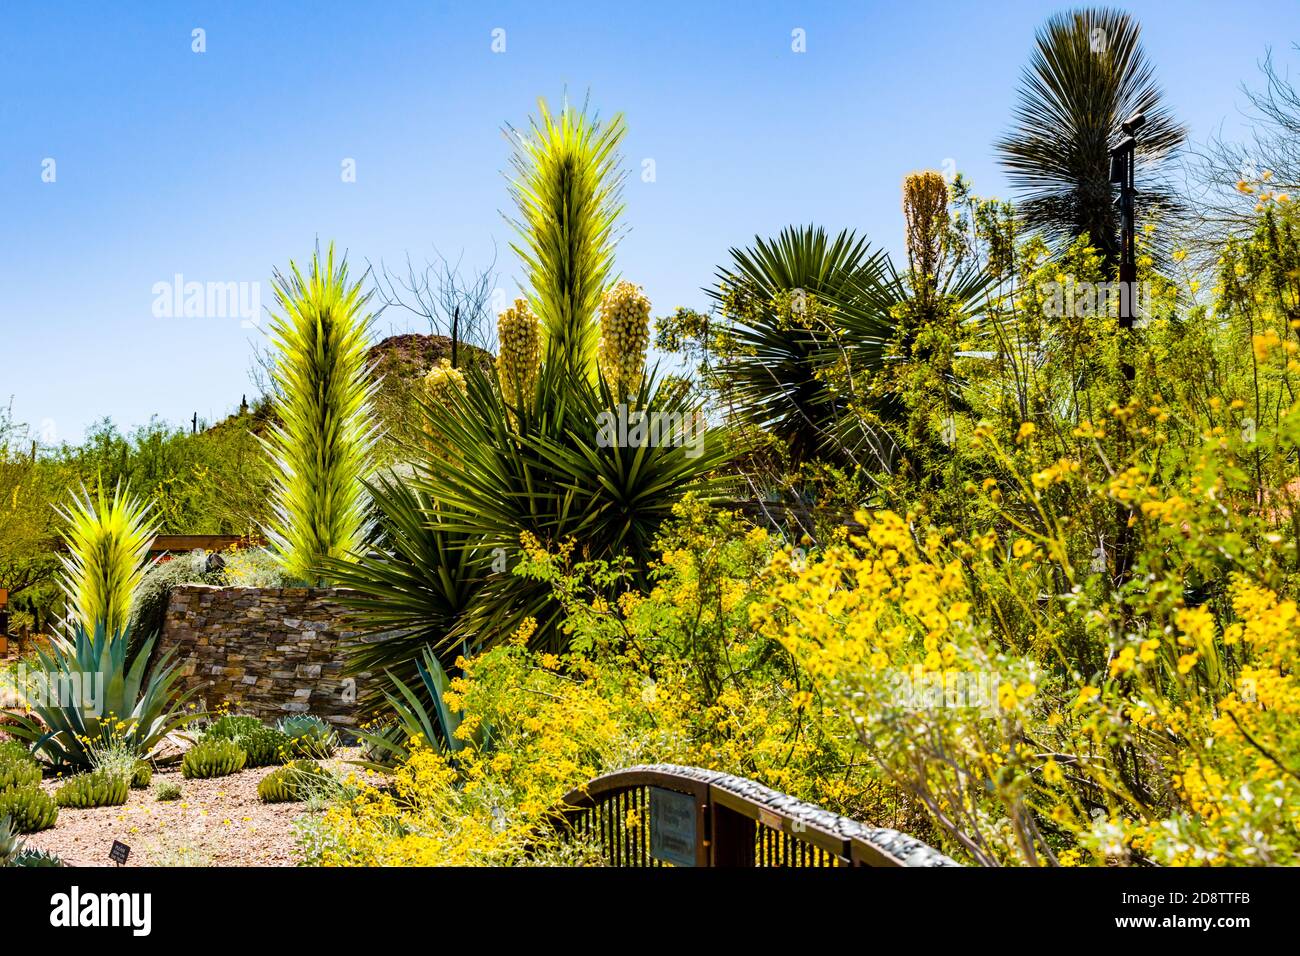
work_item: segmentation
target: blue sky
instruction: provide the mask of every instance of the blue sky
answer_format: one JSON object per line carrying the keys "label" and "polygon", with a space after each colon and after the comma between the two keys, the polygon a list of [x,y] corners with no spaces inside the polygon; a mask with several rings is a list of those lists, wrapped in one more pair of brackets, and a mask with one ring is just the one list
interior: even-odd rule
{"label": "blue sky", "polygon": [[[729,248],[797,221],[855,228],[895,252],[901,245],[900,183],[907,172],[954,162],[985,196],[1006,193],[991,145],[1005,129],[1036,26],[1062,4],[1037,2],[660,3],[261,3],[4,4],[0,24],[0,403],[13,396],[14,416],[60,439],[78,440],[87,424],[107,414],[128,429],[158,415],[173,422],[221,417],[249,391],[250,339],[260,334],[234,318],[157,317],[155,284],[174,281],[261,283],[261,302],[270,305],[270,270],[309,255],[316,237],[347,248],[355,264],[443,252],[471,264],[489,260],[495,240],[502,287],[512,296],[520,271],[508,247],[505,123],[524,124],[538,96],[590,98],[603,113],[625,113],[626,227],[618,264],[623,276],[645,286],[658,314],[705,302],[700,292]],[[1300,4],[1287,0],[1155,0],[1120,4],[1142,20],[1146,48],[1174,110],[1198,140],[1217,128],[1240,131],[1241,90],[1269,46],[1299,70]],[[381,330],[408,330],[407,320],[390,312],[380,319]],[[193,29],[205,30],[206,53],[192,52]],[[790,49],[795,28],[806,31],[806,53]],[[505,53],[491,50],[495,29],[505,30]],[[640,179],[644,159],[654,160],[655,182]],[[343,182],[342,163],[355,161],[356,182]],[[42,181],[53,158],[54,182]]]}

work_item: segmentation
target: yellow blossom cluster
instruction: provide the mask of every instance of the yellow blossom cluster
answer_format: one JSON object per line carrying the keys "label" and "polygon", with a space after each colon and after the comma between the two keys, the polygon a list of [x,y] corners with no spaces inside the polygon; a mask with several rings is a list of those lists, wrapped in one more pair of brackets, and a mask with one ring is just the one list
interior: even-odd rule
{"label": "yellow blossom cluster", "polygon": [[634,393],[639,386],[643,372],[649,337],[651,302],[640,287],[626,281],[620,281],[604,294],[600,307],[600,339],[598,353],[599,367],[616,400],[624,400]]}

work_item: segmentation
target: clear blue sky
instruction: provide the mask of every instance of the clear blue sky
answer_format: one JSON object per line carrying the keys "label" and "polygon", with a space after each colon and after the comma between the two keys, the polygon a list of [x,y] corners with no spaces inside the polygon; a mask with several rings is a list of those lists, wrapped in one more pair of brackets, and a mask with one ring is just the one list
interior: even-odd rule
{"label": "clear blue sky", "polygon": [[[855,227],[896,252],[900,245],[899,187],[904,174],[952,159],[986,196],[1005,192],[990,146],[1005,128],[1036,25],[1062,4],[1038,2],[534,3],[229,2],[225,3],[4,3],[0,20],[0,402],[13,395],[15,417],[73,440],[104,414],[129,429],[156,414],[174,422],[226,415],[249,390],[250,332],[235,318],[156,318],[153,286],[178,274],[202,282],[262,282],[262,304],[270,304],[270,270],[309,254],[316,236],[347,247],[355,264],[440,251],[483,262],[497,242],[503,285],[511,294],[520,269],[508,251],[505,123],[524,124],[538,96],[590,96],[603,113],[626,113],[627,234],[619,253],[619,270],[648,289],[657,313],[704,301],[699,291],[729,248],[797,221]],[[1226,120],[1229,133],[1239,127],[1240,91],[1269,45],[1300,69],[1288,46],[1300,37],[1300,5],[1293,0],[1152,0],[1120,4],[1143,22],[1145,44],[1175,112],[1200,139]],[[206,53],[191,52],[191,30],[206,30]],[[794,28],[806,30],[807,53],[790,51]],[[356,183],[342,182],[341,162],[355,159]],[[656,182],[640,181],[644,158],[655,160]],[[491,51],[495,28],[505,30],[506,52]],[[46,158],[55,159],[56,182],[41,181]]]}

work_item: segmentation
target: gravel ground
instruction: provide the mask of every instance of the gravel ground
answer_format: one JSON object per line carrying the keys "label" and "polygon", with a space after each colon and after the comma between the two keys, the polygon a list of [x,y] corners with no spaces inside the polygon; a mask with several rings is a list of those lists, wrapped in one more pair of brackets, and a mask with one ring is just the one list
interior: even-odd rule
{"label": "gravel ground", "polygon": [[[257,785],[274,767],[259,768],[216,779],[185,780],[177,767],[155,772],[149,789],[132,791],[126,805],[85,810],[61,808],[54,828],[27,837],[29,846],[54,852],[72,866],[113,866],[108,854],[114,839],[131,847],[129,866],[291,866],[299,862],[291,825],[307,811],[302,803],[263,804],[257,797]],[[366,772],[343,762],[356,756],[356,749],[343,748],[334,759],[322,763],[343,775]],[[153,788],[167,779],[180,785],[182,797],[176,801],[157,802]],[[52,792],[59,782],[47,780],[41,785]]]}

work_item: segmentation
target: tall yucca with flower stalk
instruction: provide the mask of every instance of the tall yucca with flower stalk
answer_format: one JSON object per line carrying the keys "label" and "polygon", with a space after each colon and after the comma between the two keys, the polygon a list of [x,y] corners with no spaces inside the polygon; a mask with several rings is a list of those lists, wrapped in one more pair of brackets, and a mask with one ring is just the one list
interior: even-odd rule
{"label": "tall yucca with flower stalk", "polygon": [[303,581],[319,580],[321,563],[328,559],[347,559],[363,546],[367,531],[365,479],[369,477],[376,431],[370,405],[375,385],[365,358],[372,317],[366,308],[371,293],[362,294],[362,281],[350,282],[345,258],[336,264],[332,243],[323,262],[317,248],[307,277],[291,262],[288,276],[277,272],[273,280],[279,314],[272,317],[271,334],[277,353],[272,375],[276,390],[274,406],[278,421],[267,443],[275,467],[272,521],[265,532],[286,574]]}
{"label": "tall yucca with flower stalk", "polygon": [[613,275],[616,221],[623,208],[619,200],[623,176],[617,169],[617,148],[626,130],[620,113],[606,126],[588,112],[565,105],[556,117],[543,99],[539,101],[539,113],[526,132],[507,128],[515,147],[511,187],[520,215],[514,223],[521,239],[512,245],[528,271],[529,301],[543,328],[545,361],[562,363],[594,380],[599,333],[595,315]]}
{"label": "tall yucca with flower stalk", "polygon": [[622,402],[638,390],[644,370],[649,338],[651,303],[641,288],[629,282],[620,281],[611,288],[602,299],[600,314],[599,368],[617,401]]}
{"label": "tall yucca with flower stalk", "polygon": [[69,553],[60,556],[64,569],[61,582],[68,601],[70,622],[92,633],[101,629],[112,637],[125,631],[134,594],[144,576],[149,547],[155,532],[149,521],[149,505],[118,484],[109,499],[100,480],[93,495],[84,488],[74,494],[69,505],[58,510],[68,524],[62,535]]}

